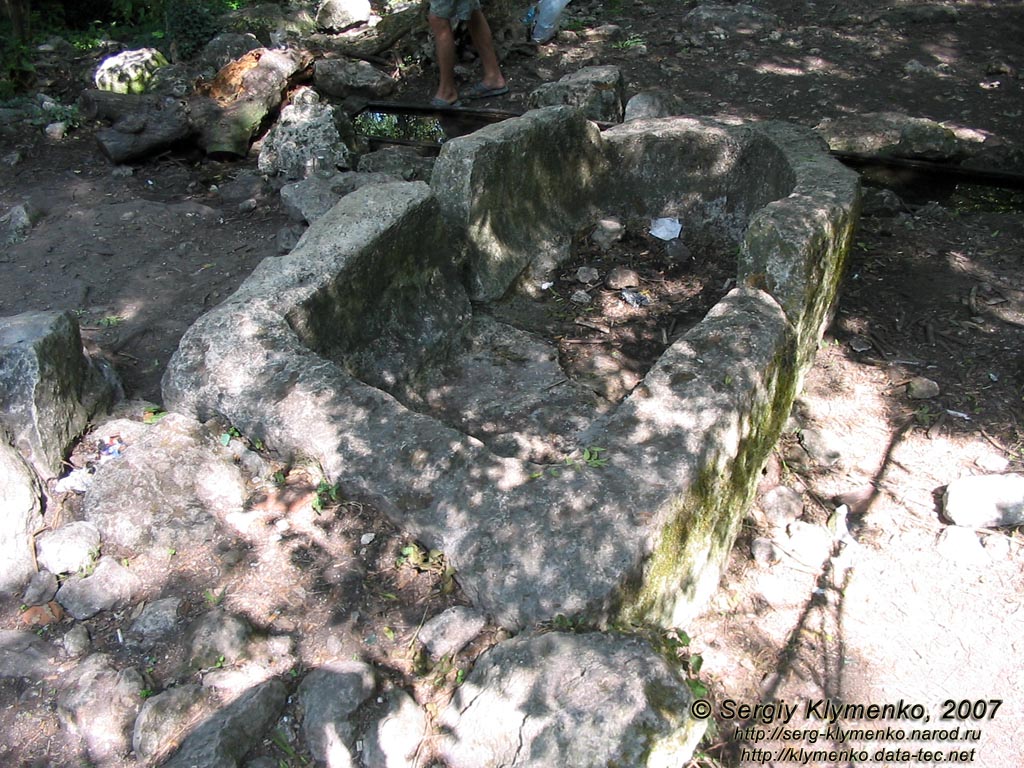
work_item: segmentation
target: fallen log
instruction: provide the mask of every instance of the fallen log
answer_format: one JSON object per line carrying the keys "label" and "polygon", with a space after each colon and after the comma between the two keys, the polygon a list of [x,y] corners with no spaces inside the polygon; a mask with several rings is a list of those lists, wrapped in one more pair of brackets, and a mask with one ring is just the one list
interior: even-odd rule
{"label": "fallen log", "polygon": [[116,164],[120,164],[151,155],[186,139],[193,133],[188,104],[180,99],[174,98],[159,99],[151,97],[93,91],[86,91],[80,100],[85,116],[111,121],[113,126],[96,131],[96,139],[103,154]]}
{"label": "fallen log", "polygon": [[112,126],[98,130],[96,137],[102,152],[114,163],[123,163],[144,158],[185,140],[194,140],[209,154],[245,157],[256,133],[267,117],[278,108],[290,88],[308,75],[313,57],[306,51],[273,51],[258,49],[229,64],[208,84],[200,84],[196,94],[183,99],[145,95],[117,94],[95,90],[85,90],[79,101],[82,112],[87,118],[109,121]]}
{"label": "fallen log", "polygon": [[244,58],[256,56],[256,63],[237,79],[237,87],[232,94],[223,87],[213,89],[213,99],[220,109],[200,110],[196,113],[206,115],[200,125],[199,144],[208,154],[245,156],[254,135],[266,117],[280,105],[289,88],[308,75],[313,58],[309,52],[295,50],[275,51],[261,50],[248,53]]}

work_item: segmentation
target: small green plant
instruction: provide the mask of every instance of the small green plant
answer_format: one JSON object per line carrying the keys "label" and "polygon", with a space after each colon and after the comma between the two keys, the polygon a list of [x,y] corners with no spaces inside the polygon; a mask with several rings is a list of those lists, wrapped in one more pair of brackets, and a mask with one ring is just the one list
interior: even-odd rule
{"label": "small green plant", "polygon": [[140,690],[140,697],[144,700],[151,697],[156,693],[152,689],[147,688]]}
{"label": "small green plant", "polygon": [[217,669],[221,669],[225,666],[226,658],[223,654],[218,656],[213,668]]}
{"label": "small green plant", "polygon": [[100,319],[98,323],[100,327],[107,328],[115,327],[124,322],[124,317],[117,315],[109,315]]}
{"label": "small green plant", "polygon": [[168,415],[165,410],[157,406],[150,406],[145,409],[143,413],[143,423],[148,424],[155,424]]}
{"label": "small green plant", "polygon": [[226,586],[218,593],[214,592],[212,589],[208,588],[204,591],[204,599],[210,607],[217,607],[222,603],[226,595]]}
{"label": "small green plant", "polygon": [[644,38],[638,35],[632,35],[625,39],[614,43],[613,42],[613,47],[620,50],[632,50],[646,45],[646,42]]}
{"label": "small green plant", "polygon": [[285,471],[279,470],[272,475],[272,480],[274,484],[278,486],[284,486],[286,479]]}
{"label": "small green plant", "polygon": [[318,514],[328,506],[339,503],[340,491],[336,484],[332,484],[324,480],[318,484],[315,495],[312,502],[312,508]]}
{"label": "small green plant", "polygon": [[396,559],[396,566],[400,568],[406,566],[410,567],[421,573],[433,573],[441,577],[441,583],[440,590],[442,594],[449,594],[454,591],[455,584],[454,579],[456,572],[454,568],[447,564],[444,553],[436,549],[427,550],[414,542],[402,548],[400,556]]}
{"label": "small green plant", "polygon": [[232,426],[220,435],[220,443],[225,446],[229,445],[232,439],[236,438],[240,439],[242,436],[241,432],[236,427]]}

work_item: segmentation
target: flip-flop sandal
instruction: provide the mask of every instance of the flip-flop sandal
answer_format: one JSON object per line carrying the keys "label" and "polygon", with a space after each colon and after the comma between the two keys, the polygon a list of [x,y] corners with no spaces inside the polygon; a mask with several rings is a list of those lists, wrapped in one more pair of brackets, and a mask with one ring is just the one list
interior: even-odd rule
{"label": "flip-flop sandal", "polygon": [[486,86],[482,81],[461,92],[462,97],[471,100],[475,100],[501,96],[509,93],[508,85],[497,87]]}
{"label": "flip-flop sandal", "polygon": [[452,103],[438,97],[433,97],[429,103],[430,106],[436,108],[444,108],[457,107],[461,106],[461,101],[458,99]]}

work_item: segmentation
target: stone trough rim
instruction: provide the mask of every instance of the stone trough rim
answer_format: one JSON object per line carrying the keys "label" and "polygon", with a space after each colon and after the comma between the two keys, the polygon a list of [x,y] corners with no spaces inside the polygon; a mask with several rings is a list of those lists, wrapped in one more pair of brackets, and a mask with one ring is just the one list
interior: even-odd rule
{"label": "stone trough rim", "polygon": [[[332,482],[341,481],[343,491],[376,503],[404,531],[448,553],[470,598],[501,624],[517,630],[560,613],[586,613],[612,620],[617,617],[670,626],[682,626],[713,590],[735,532],[735,519],[716,530],[717,545],[695,557],[706,560],[701,576],[652,573],[666,536],[657,526],[640,534],[628,552],[615,551],[599,585],[580,598],[531,594],[528,607],[506,605],[493,580],[466,576],[466,562],[504,563],[498,522],[493,523],[489,541],[468,545],[443,527],[474,494],[466,489],[467,477],[493,484],[475,494],[478,503],[490,503],[504,522],[534,522],[509,494],[528,484],[532,469],[522,462],[494,456],[475,438],[440,429],[430,433],[437,445],[403,447],[418,475],[409,502],[381,497],[368,482],[349,473],[337,453],[337,431],[300,438],[275,414],[254,419],[245,415],[246,381],[237,372],[247,364],[246,353],[260,356],[263,373],[280,389],[277,405],[287,412],[331,404],[311,376],[322,377],[370,413],[383,414],[390,439],[415,441],[421,418],[378,390],[353,380],[301,342],[281,305],[316,291],[316,276],[302,266],[301,258],[313,258],[331,245],[318,240],[318,221],[292,254],[278,263],[261,265],[230,298],[203,316],[185,335],[163,381],[166,407],[207,418],[218,415],[275,449],[315,459]],[[729,450],[746,450],[752,423],[768,414],[772,419],[757,436],[756,451],[765,452],[763,441],[773,444],[782,426],[774,407],[788,407],[830,312],[859,204],[859,187],[855,175],[830,158],[809,131],[782,124],[732,124],[707,118],[690,117],[640,121],[610,131],[643,132],[644,127],[712,126],[719,131],[748,131],[775,143],[794,175],[790,194],[751,213],[772,244],[782,238],[773,228],[788,215],[816,222],[824,232],[807,225],[789,256],[802,263],[777,265],[746,238],[737,268],[740,283],[693,329],[665,351],[697,343],[703,334],[744,336],[758,323],[770,330],[770,348],[759,352],[770,372],[752,372],[726,393],[708,389],[729,415],[720,437]],[[350,240],[384,229],[381,216],[361,222],[349,214],[395,198],[415,217],[452,223],[432,189],[419,181],[364,188],[343,199],[324,219],[351,216]],[[587,484],[574,479],[565,485],[569,517],[604,509],[598,495],[608,494],[640,506],[654,498],[644,490],[633,490],[610,472]],[[597,131],[570,108],[555,107],[536,111],[478,132],[463,144],[483,142],[521,130],[513,121],[565,121],[585,133]],[[659,525],[676,516],[696,518],[686,492],[662,494],[652,515]],[[700,484],[707,473],[725,473],[736,460],[714,449],[709,466],[684,471],[686,489]],[[288,288],[270,297],[253,292],[276,266],[289,277]],[[626,448],[611,467],[638,469],[646,457]],[[234,327],[239,334],[233,346],[217,348],[212,341],[215,330]],[[708,492],[725,496],[731,505],[749,501],[749,491],[715,487]],[[808,288],[822,268],[829,278],[825,297]],[[186,349],[200,349],[202,367],[188,370]],[[700,357],[693,347],[672,364],[684,368]],[[448,483],[451,499],[433,499],[433,486]],[[390,423],[387,418],[405,412],[416,425]],[[680,588],[679,579],[686,581],[683,600],[663,593]],[[825,190],[825,205],[812,201],[815,190]],[[808,257],[808,248],[824,249],[828,256]],[[429,454],[420,467],[414,465],[418,450]],[[746,407],[759,409],[757,418],[739,412]],[[529,529],[523,536],[547,535],[548,531]],[[506,574],[502,582],[531,576]],[[763,461],[764,456],[752,455],[745,463]],[[650,389],[646,377],[637,390]],[[548,522],[563,525],[556,514]],[[459,146],[456,138],[444,150]]]}

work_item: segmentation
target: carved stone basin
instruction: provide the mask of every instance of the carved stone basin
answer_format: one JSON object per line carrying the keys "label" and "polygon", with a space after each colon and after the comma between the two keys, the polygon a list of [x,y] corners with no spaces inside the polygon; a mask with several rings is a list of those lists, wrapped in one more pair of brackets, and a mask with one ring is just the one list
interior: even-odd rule
{"label": "carved stone basin", "polygon": [[[206,418],[217,415],[282,455],[314,459],[347,497],[371,503],[410,535],[445,553],[467,595],[498,622],[514,629],[564,613],[680,626],[713,590],[764,461],[777,438],[832,308],[859,208],[858,177],[832,160],[814,134],[793,126],[676,118],[630,122],[602,133],[567,106],[538,110],[444,144],[430,185],[418,182],[365,187],[347,197],[314,224],[291,254],[266,260],[232,297],[200,319],[184,337],[163,381],[166,407]],[[621,402],[602,399],[563,373],[551,341],[501,321],[497,302],[541,300],[543,283],[569,255],[573,234],[603,216],[676,218],[733,246],[722,258],[735,258],[736,286],[696,325],[671,343]]]}

